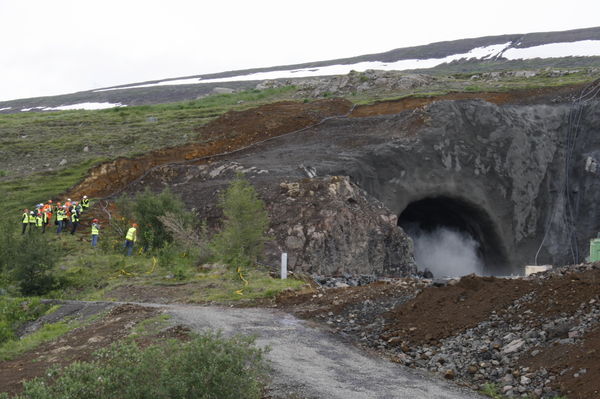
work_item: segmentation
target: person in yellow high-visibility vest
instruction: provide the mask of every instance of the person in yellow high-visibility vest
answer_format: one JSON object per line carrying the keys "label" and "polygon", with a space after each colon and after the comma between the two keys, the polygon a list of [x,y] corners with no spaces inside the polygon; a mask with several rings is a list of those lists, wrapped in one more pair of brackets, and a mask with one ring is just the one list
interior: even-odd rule
{"label": "person in yellow high-visibility vest", "polygon": [[128,229],[125,239],[125,243],[124,246],[127,250],[127,256],[131,256],[133,248],[134,245],[137,240],[137,229],[138,225],[135,223],[133,223],[131,228]]}
{"label": "person in yellow high-visibility vest", "polygon": [[28,209],[24,209],[22,216],[22,233],[23,235],[26,231],[29,224],[29,211]]}
{"label": "person in yellow high-visibility vest", "polygon": [[34,211],[30,211],[29,216],[29,231],[32,232],[36,224],[36,215]]}
{"label": "person in yellow high-visibility vest", "polygon": [[39,208],[35,214],[35,226],[37,229],[41,229],[43,226],[43,215]]}
{"label": "person in yellow high-visibility vest", "polygon": [[99,232],[100,228],[99,221],[98,219],[94,219],[92,220],[91,233],[91,243],[92,247],[96,247],[99,237]]}
{"label": "person in yellow high-visibility vest", "polygon": [[57,207],[56,216],[57,229],[56,233],[58,234],[62,232],[64,225],[64,221],[66,217],[66,213],[65,206],[61,206],[63,207]]}

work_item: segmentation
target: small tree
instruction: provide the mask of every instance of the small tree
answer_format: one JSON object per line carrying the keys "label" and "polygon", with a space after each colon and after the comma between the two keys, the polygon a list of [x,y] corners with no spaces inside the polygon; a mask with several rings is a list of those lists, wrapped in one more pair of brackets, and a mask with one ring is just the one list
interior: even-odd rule
{"label": "small tree", "polygon": [[236,178],[232,181],[220,201],[220,206],[223,210],[224,220],[222,230],[216,235],[211,243],[212,250],[217,260],[235,266],[247,266],[255,263],[258,257],[262,253],[264,244],[268,239],[265,233],[269,224],[269,220],[264,203],[258,196],[255,188],[239,173]]}
{"label": "small tree", "polygon": [[13,281],[18,285],[20,292],[24,295],[43,295],[56,288],[59,282],[52,273],[56,260],[60,255],[60,250],[57,244],[51,241],[46,237],[39,234],[31,234],[27,236],[19,236],[14,239],[14,251],[8,262],[8,269]]}
{"label": "small tree", "polygon": [[125,216],[136,221],[140,228],[138,238],[144,247],[158,249],[169,243],[173,242],[173,235],[165,226],[160,218],[168,214],[174,215],[178,218],[191,224],[195,218],[191,213],[186,210],[183,201],[168,189],[166,189],[158,195],[147,189],[144,192],[140,193],[132,200],[123,200],[118,203]]}

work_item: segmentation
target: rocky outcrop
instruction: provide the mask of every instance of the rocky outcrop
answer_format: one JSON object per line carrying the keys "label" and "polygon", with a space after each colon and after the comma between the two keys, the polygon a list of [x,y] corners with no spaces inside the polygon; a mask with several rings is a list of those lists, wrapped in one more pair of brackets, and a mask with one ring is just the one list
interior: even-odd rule
{"label": "rocky outcrop", "polygon": [[273,239],[267,244],[263,262],[274,269],[278,268],[282,252],[288,253],[288,265],[290,270],[329,275],[354,274],[359,273],[381,275],[405,276],[417,273],[412,251],[412,241],[397,225],[397,215],[389,211],[384,205],[351,182],[347,176],[312,177],[287,179],[277,176],[276,171],[253,167],[246,167],[236,162],[216,162],[209,165],[188,166],[182,165],[167,165],[153,170],[149,175],[132,186],[130,190],[135,191],[148,186],[157,191],[167,187],[180,194],[184,200],[202,219],[206,219],[209,225],[215,227],[219,225],[222,214],[217,204],[220,196],[237,173],[243,173],[255,187],[266,204],[270,220],[269,236]]}
{"label": "rocky outcrop", "polygon": [[397,215],[393,214],[378,201],[374,199],[343,176],[334,176],[325,178],[308,178],[297,181],[279,183],[279,192],[272,192],[266,198],[271,219],[272,233],[277,239],[279,251],[288,253],[290,268],[326,275],[338,275],[349,272],[354,273],[386,275],[409,275],[417,272],[413,258],[411,241],[402,230],[397,227]]}
{"label": "rocky outcrop", "polygon": [[262,90],[270,88],[283,87],[293,85],[297,87],[298,91],[297,96],[300,98],[306,97],[313,98],[320,98],[324,96],[345,96],[360,93],[370,92],[387,93],[396,92],[404,90],[411,90],[434,83],[437,79],[431,75],[411,73],[407,73],[395,71],[367,70],[363,72],[352,71],[346,75],[335,76],[269,80],[257,84],[256,89]]}

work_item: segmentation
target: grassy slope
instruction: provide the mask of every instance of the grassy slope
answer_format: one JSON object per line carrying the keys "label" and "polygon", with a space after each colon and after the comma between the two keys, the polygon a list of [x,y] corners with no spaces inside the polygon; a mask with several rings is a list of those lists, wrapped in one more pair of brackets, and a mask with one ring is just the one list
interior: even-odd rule
{"label": "grassy slope", "polygon": [[[161,105],[118,108],[94,111],[69,111],[42,113],[0,114],[0,192],[8,209],[17,210],[44,201],[66,190],[82,178],[90,167],[100,162],[122,156],[132,156],[156,149],[202,139],[196,136],[194,130],[227,111],[244,109],[287,98],[293,86],[262,91],[252,91],[228,95],[217,95],[194,101]],[[61,167],[57,166],[63,158],[68,163]],[[89,152],[83,151],[87,145]]]}

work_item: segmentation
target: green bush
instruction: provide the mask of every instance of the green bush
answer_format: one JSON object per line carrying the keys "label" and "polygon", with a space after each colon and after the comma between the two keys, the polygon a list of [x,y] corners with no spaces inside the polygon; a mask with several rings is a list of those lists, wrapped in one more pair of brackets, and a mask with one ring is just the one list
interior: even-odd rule
{"label": "green bush", "polygon": [[264,244],[268,239],[265,233],[269,225],[269,221],[264,202],[259,198],[255,189],[242,175],[238,175],[231,183],[221,199],[220,204],[224,217],[223,228],[214,238],[211,243],[212,252],[217,260],[233,266],[248,266],[255,263],[257,259],[262,253]]}
{"label": "green bush", "polygon": [[19,286],[20,293],[27,296],[34,295],[41,295],[45,294],[59,286],[59,282],[52,273],[52,269],[56,261],[60,256],[60,249],[58,245],[47,237],[34,231],[30,234],[13,236],[13,250],[11,255],[7,262],[7,266],[10,279]]}
{"label": "green bush", "polygon": [[29,232],[23,235],[17,230],[17,223],[3,218],[0,222],[0,281],[5,289],[11,283],[17,286],[22,295],[43,295],[57,287],[58,282],[51,271],[60,255],[60,248],[56,242],[50,239],[50,234],[43,235],[38,231]]}
{"label": "green bush", "polygon": [[146,248],[158,249],[173,241],[173,237],[171,233],[159,219],[167,213],[173,214],[187,221],[191,224],[196,218],[190,212],[186,211],[184,203],[168,189],[166,189],[158,195],[147,189],[143,192],[138,194],[133,200],[129,199],[123,199],[119,202],[119,206],[126,217],[137,222],[139,226],[138,235],[138,239],[141,245]]}
{"label": "green bush", "polygon": [[142,349],[133,342],[119,343],[97,352],[93,361],[75,363],[61,370],[56,368],[49,370],[45,377],[36,379],[24,384],[24,393],[15,398],[20,399],[58,399],[133,398],[176,399],[181,398],[260,399],[266,371],[263,350],[254,347],[252,339],[241,337],[226,339],[214,334],[206,333],[188,342],[181,342],[172,340]]}

